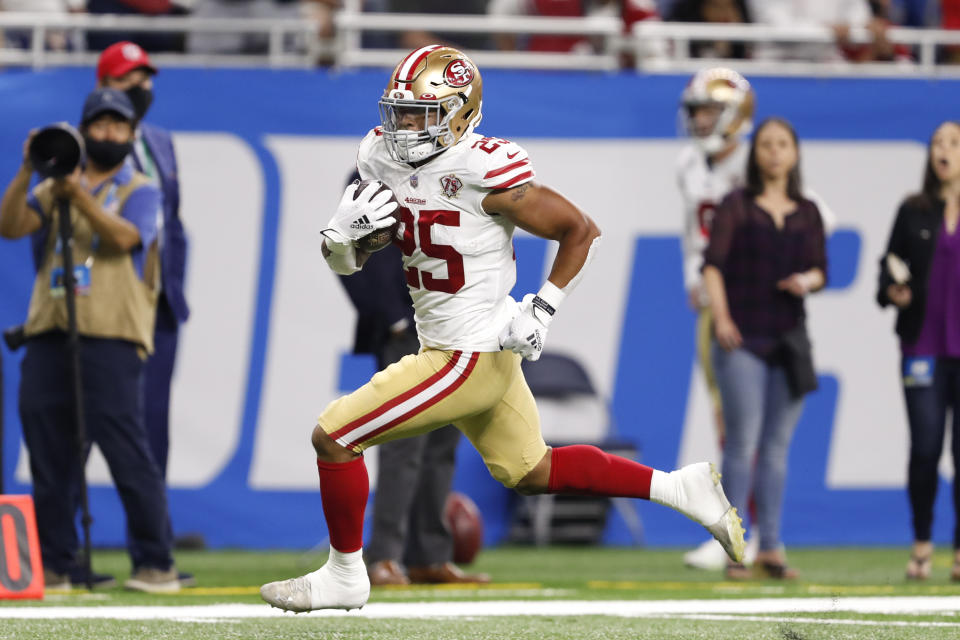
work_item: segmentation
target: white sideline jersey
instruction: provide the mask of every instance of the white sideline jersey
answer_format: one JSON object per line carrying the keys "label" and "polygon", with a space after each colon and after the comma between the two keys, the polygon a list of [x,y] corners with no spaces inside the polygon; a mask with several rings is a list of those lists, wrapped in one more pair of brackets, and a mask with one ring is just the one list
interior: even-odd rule
{"label": "white sideline jersey", "polygon": [[394,161],[389,155],[380,132],[378,127],[370,131],[360,144],[357,169],[363,179],[379,179],[392,189],[400,204],[400,226],[397,233],[409,290],[414,304],[416,325],[421,345],[426,348],[487,352],[500,350],[499,334],[513,316],[517,303],[508,295],[516,280],[515,258],[512,241],[515,225],[501,216],[487,214],[482,207],[482,199],[493,190],[518,186],[533,180],[534,172],[525,150],[515,143],[474,133],[466,135],[456,144],[418,167]]}
{"label": "white sideline jersey", "polygon": [[729,156],[711,165],[707,160],[707,155],[694,144],[689,144],[683,148],[677,162],[677,178],[684,209],[684,225],[682,241],[684,286],[689,291],[700,284],[701,278],[702,255],[709,243],[709,236],[715,208],[729,192],[745,185],[745,169],[749,151],[748,145],[740,143]]}
{"label": "white sideline jersey", "polygon": [[[712,164],[708,163],[706,154],[694,144],[685,145],[679,156],[677,164],[677,180],[684,206],[684,228],[682,237],[684,286],[689,291],[701,284],[702,255],[709,243],[710,230],[715,208],[730,191],[746,185],[746,167],[749,154],[749,143],[744,141],[726,158]],[[812,189],[804,188],[804,196],[816,205],[820,213],[826,235],[831,234],[836,225],[836,215]]]}

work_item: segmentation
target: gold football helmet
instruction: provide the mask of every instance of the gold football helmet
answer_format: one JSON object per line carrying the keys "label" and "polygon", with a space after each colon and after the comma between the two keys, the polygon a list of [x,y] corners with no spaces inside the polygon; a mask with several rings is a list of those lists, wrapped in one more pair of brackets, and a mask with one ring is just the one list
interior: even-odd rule
{"label": "gold football helmet", "polygon": [[422,161],[439,153],[454,145],[473,129],[481,121],[482,83],[479,71],[466,55],[455,49],[441,45],[430,45],[411,52],[394,69],[379,104],[383,136],[389,153],[395,161],[410,163]]}
{"label": "gold football helmet", "polygon": [[[732,140],[747,135],[752,131],[755,106],[755,94],[747,80],[736,71],[720,66],[699,71],[691,79],[682,94],[680,116],[685,130],[707,154],[717,153]],[[694,124],[694,112],[698,107],[711,106],[717,108],[717,116],[712,126],[705,131]]]}

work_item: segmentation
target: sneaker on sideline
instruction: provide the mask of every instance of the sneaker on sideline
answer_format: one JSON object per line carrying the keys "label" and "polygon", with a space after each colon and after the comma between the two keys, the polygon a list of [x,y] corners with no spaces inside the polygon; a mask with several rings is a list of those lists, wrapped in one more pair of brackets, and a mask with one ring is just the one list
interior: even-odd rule
{"label": "sneaker on sideline", "polygon": [[[696,548],[685,553],[683,557],[685,566],[702,570],[721,570],[727,567],[729,559],[723,548],[716,539],[711,538],[701,544]],[[759,539],[755,531],[751,531],[751,536],[747,538],[743,561],[744,566],[753,566],[759,550]]]}
{"label": "sneaker on sideline", "polygon": [[124,582],[124,588],[128,590],[159,594],[166,593],[177,593],[181,587],[178,570],[174,567],[164,570],[148,567],[141,567],[134,572],[129,579]]}
{"label": "sneaker on sideline", "polygon": [[728,556],[719,542],[716,539],[712,538],[701,544],[696,548],[685,553],[683,557],[684,563],[687,567],[703,570],[720,570],[726,567],[728,563]]}
{"label": "sneaker on sideline", "polygon": [[44,569],[44,590],[70,591],[72,585],[68,574],[59,574],[47,569]]}

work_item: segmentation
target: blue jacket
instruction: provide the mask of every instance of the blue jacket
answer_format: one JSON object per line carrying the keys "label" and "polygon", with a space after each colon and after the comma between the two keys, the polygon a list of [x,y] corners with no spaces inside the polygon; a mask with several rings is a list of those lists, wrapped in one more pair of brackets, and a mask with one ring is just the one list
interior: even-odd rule
{"label": "blue jacket", "polygon": [[189,317],[189,311],[184,292],[184,285],[187,256],[187,238],[179,214],[180,199],[177,163],[170,133],[164,129],[142,121],[139,126],[141,135],[154,160],[159,174],[163,208],[163,233],[161,259],[163,294],[179,324],[183,322]]}
{"label": "blue jacket", "polygon": [[406,318],[409,322],[409,331],[414,332],[414,312],[403,268],[401,251],[397,246],[391,245],[370,256],[362,270],[349,276],[339,276],[357,312],[354,342],[354,353],[379,353],[390,337],[390,329],[393,324]]}

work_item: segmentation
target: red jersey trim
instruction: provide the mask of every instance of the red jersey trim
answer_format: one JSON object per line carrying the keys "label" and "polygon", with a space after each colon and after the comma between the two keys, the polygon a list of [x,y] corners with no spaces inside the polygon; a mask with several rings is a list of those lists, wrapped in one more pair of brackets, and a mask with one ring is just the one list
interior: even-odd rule
{"label": "red jersey trim", "polygon": [[484,179],[487,179],[498,176],[520,167],[528,163],[528,159],[523,159],[500,168],[489,171],[485,174]]}
{"label": "red jersey trim", "polygon": [[489,188],[494,190],[501,189],[505,189],[525,180],[533,177],[533,171],[527,171],[501,184]]}

